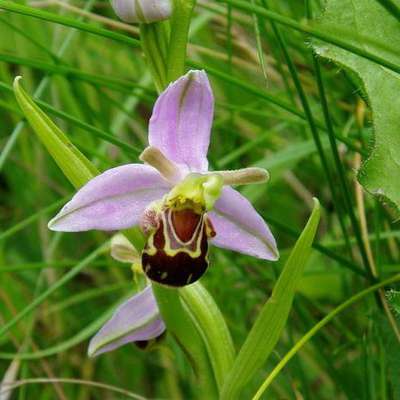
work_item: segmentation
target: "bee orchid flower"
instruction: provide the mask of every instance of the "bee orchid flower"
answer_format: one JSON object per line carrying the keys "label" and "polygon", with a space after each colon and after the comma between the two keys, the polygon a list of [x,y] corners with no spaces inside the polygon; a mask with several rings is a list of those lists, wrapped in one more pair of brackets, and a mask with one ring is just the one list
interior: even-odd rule
{"label": "bee orchid flower", "polygon": [[[149,125],[149,145],[139,157],[144,164],[129,164],[110,169],[92,179],[76,193],[73,197],[49,223],[49,228],[56,231],[75,232],[95,229],[109,231],[120,230],[139,225],[147,238],[147,243],[141,255],[142,269],[149,279],[165,285],[178,287],[192,283],[200,278],[208,267],[208,243],[266,260],[277,260],[278,254],[275,240],[267,225],[248,200],[230,185],[266,182],[269,173],[259,168],[248,168],[230,171],[208,171],[207,151],[209,146],[214,107],[214,98],[206,73],[202,71],[190,71],[169,85],[156,101]],[[116,315],[117,320],[129,320],[135,328],[134,306],[141,299],[138,294],[128,307],[121,306]],[[136,340],[131,331],[125,331],[125,339],[121,343],[129,339]],[[148,298],[152,297],[151,290],[146,289]],[[129,319],[130,306],[132,314]]]}

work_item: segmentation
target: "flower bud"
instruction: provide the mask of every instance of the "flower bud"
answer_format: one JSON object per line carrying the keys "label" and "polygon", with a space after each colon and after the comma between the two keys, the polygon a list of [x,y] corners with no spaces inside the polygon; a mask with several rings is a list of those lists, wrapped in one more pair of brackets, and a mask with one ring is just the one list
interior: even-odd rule
{"label": "flower bud", "polygon": [[167,19],[171,16],[172,10],[172,5],[171,0],[112,0],[112,5],[115,12],[123,21],[131,23],[150,23]]}

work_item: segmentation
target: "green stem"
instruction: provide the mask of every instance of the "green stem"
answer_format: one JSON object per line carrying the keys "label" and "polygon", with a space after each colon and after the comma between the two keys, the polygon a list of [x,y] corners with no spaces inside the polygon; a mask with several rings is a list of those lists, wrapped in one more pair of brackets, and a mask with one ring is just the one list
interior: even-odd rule
{"label": "green stem", "polygon": [[140,36],[142,48],[148,63],[156,88],[159,93],[163,90],[167,83],[166,68],[167,70],[166,61],[166,39],[165,32],[159,22],[144,24],[140,24]]}
{"label": "green stem", "polygon": [[[159,94],[168,83],[175,80],[184,74],[189,27],[194,4],[194,0],[174,0],[174,12],[171,23],[170,41],[168,49],[165,40],[167,36],[166,26],[158,23],[150,24],[142,24],[140,28],[142,46],[148,61]],[[199,382],[199,386],[202,398],[217,398],[218,394],[216,381],[213,374],[214,370],[207,352],[207,348],[201,335],[202,327],[196,325],[197,316],[191,316],[189,311],[184,308],[180,296],[179,290],[160,285],[153,281],[152,287],[162,317],[168,331],[182,348],[190,361]],[[143,236],[138,229],[132,229],[124,232],[140,252],[144,248]]]}
{"label": "green stem", "polygon": [[195,4],[195,0],[174,0],[174,10],[171,22],[171,31],[167,62],[167,77],[169,82],[175,81],[178,78],[184,74],[186,57],[186,50],[188,39],[189,30],[192,13]]}
{"label": "green stem", "polygon": [[301,348],[317,333],[336,316],[350,306],[369,294],[374,292],[383,287],[391,284],[400,281],[400,273],[394,276],[367,288],[353,296],[338,306],[306,333],[296,344],[281,360],[275,367],[257,391],[252,400],[258,400],[276,377],[286,365]]}
{"label": "green stem", "polygon": [[184,350],[192,365],[195,373],[199,381],[199,387],[204,397],[200,395],[199,398],[207,398],[212,399],[217,398],[217,393],[215,381],[210,363],[204,343],[187,311],[184,309],[177,289],[166,287],[153,282],[152,287],[162,316],[168,331],[180,345]]}

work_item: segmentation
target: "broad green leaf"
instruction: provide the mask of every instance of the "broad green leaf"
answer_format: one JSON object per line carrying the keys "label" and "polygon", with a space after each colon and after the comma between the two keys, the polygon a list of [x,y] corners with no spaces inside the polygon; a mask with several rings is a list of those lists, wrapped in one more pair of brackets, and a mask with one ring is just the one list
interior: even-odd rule
{"label": "broad green leaf", "polygon": [[[385,198],[399,207],[400,203],[400,181],[398,177],[400,173],[400,115],[398,111],[400,107],[400,75],[364,58],[332,45],[320,42],[314,42],[314,47],[318,54],[352,70],[360,80],[360,85],[372,110],[372,114],[375,136],[369,157],[365,161],[358,175],[359,180],[366,190],[375,195]],[[341,31],[346,40],[395,64],[400,65],[400,25],[398,20],[393,16],[375,0],[329,0],[322,18],[317,25],[322,30],[329,33]],[[400,1],[396,0],[395,4],[400,5]]]}
{"label": "broad green leaf", "polygon": [[32,128],[36,134],[70,182],[77,188],[83,185],[89,180],[99,173],[93,164],[72,144],[68,138],[53,122],[34,102],[22,88],[19,83],[20,77],[17,77],[14,82],[14,90],[17,101]]}
{"label": "broad green leaf", "polygon": [[259,314],[235,361],[233,367],[224,384],[221,396],[221,400],[232,400],[239,397],[240,392],[252,377],[263,365],[270,355],[279,339],[284,328],[290,311],[294,296],[303,272],[305,266],[310,254],[313,241],[320,219],[320,207],[318,199],[314,199],[315,205],[312,213],[305,228],[296,243],[286,263],[274,288],[271,296],[264,305]]}

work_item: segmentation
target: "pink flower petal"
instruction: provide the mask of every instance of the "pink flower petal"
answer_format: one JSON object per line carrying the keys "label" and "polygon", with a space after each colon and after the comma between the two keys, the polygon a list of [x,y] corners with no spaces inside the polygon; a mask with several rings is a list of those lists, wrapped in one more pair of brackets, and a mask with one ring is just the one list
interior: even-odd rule
{"label": "pink flower petal", "polygon": [[132,297],[118,307],[111,318],[99,331],[91,340],[89,345],[88,354],[91,357],[113,350],[121,346],[131,342],[150,340],[159,337],[165,330],[165,326],[160,316],[157,304],[150,285],[141,292]]}
{"label": "pink flower petal", "polygon": [[272,260],[277,260],[279,256],[275,240],[269,228],[262,218],[257,212],[248,200],[235,190],[229,187],[225,187],[220,198],[216,203],[213,212],[209,213],[210,218],[216,232],[216,235],[212,242],[216,246],[229,249],[263,259]]}
{"label": "pink flower petal", "polygon": [[184,165],[192,171],[200,172],[208,170],[208,162],[206,157],[210,140],[210,134],[213,117],[214,99],[206,73],[202,71],[190,71],[169,86],[157,99],[149,125],[149,144],[159,149],[171,160]]}
{"label": "pink flower petal", "polygon": [[75,232],[93,229],[106,230],[116,230],[128,228],[137,224],[145,208],[153,201],[161,198],[169,189],[169,185],[154,168],[146,165],[136,164],[129,164],[107,170],[91,180],[77,192],[74,196],[49,223],[49,228],[56,231]]}

